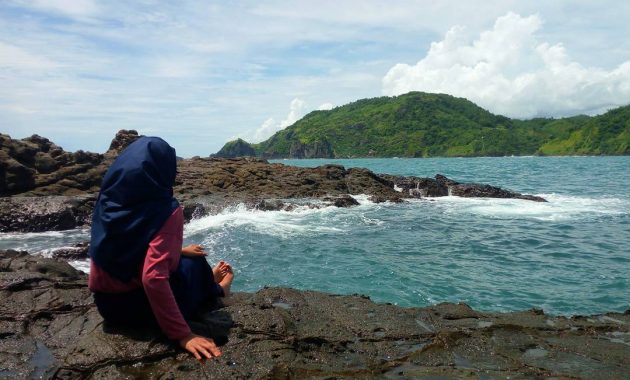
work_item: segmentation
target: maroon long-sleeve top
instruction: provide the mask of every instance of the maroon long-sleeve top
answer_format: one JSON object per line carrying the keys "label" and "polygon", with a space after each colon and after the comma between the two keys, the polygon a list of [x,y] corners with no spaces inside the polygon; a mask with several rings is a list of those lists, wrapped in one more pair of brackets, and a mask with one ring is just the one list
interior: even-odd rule
{"label": "maroon long-sleeve top", "polygon": [[89,287],[92,292],[115,293],[121,293],[143,288],[146,294],[156,319],[161,329],[169,339],[179,340],[191,335],[191,330],[183,318],[169,284],[170,273],[176,270],[180,260],[183,238],[183,226],[184,222],[182,209],[178,206],[151,241],[148,248],[143,265],[139,270],[139,276],[128,282],[122,282],[101,269],[92,260],[90,266]]}

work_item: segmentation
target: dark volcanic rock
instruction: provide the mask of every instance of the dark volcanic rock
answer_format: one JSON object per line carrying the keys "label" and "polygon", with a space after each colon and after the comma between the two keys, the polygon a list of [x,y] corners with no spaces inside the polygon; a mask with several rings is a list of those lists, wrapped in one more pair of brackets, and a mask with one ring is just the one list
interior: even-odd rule
{"label": "dark volcanic rock", "polygon": [[36,232],[66,230],[89,225],[91,221],[91,216],[95,198],[91,196],[76,197],[60,196],[43,196],[41,197],[10,197],[0,198],[0,232],[20,231],[25,232]]}
{"label": "dark volcanic rock", "polygon": [[386,304],[376,304],[363,296],[344,296],[281,288],[267,288],[253,294],[236,293],[222,309],[207,312],[193,327],[197,332],[213,330],[216,341],[222,341],[223,355],[203,366],[151,329],[127,331],[104,326],[86,286],[86,277],[65,263],[13,251],[1,251],[0,259],[0,376],[9,378],[116,379],[124,378],[213,379],[281,379],[468,378],[565,378],[622,379],[630,372],[630,316],[617,313],[571,318],[547,316],[539,310],[500,314],[478,312],[463,304],[443,304],[422,308],[403,308]]}
{"label": "dark volcanic rock", "polygon": [[[97,191],[102,175],[93,172],[103,161],[103,155],[80,151],[74,153],[66,152],[45,138],[36,135],[20,140],[14,140],[6,135],[0,135],[0,196],[19,194],[31,192],[35,195],[53,194],[58,195],[73,195],[80,194],[86,191]],[[38,188],[47,188],[43,193],[37,192]]]}
{"label": "dark volcanic rock", "polygon": [[443,181],[439,181],[435,179],[410,176],[398,176],[383,174],[381,174],[380,177],[389,181],[401,191],[401,195],[417,198],[420,197],[439,197],[448,195],[448,187]]}
{"label": "dark volcanic rock", "polygon": [[[337,207],[347,207],[357,204],[349,195],[366,194],[375,202],[399,202],[405,198],[446,196],[514,198],[543,201],[540,197],[525,195],[482,184],[461,184],[438,174],[435,178],[403,177],[375,173],[363,168],[346,169],[339,165],[325,165],[314,168],[302,168],[269,163],[265,160],[254,158],[228,159],[195,157],[191,159],[178,160],[178,174],[174,190],[176,197],[183,203],[186,220],[218,212],[223,209],[239,203],[262,210],[287,210],[298,205],[285,200],[295,199],[314,200],[328,197]],[[116,135],[108,151],[103,155],[80,151],[73,153],[66,152],[45,138],[36,135],[22,140],[13,140],[8,136],[0,134],[0,195],[16,195],[30,197],[55,195],[78,196],[77,201],[28,198],[4,199],[0,205],[0,231],[27,231],[60,230],[88,224],[92,200],[87,202],[81,197],[87,195],[95,197],[105,172],[120,151],[140,136],[134,130],[121,130]],[[311,202],[312,207],[321,207],[315,202]],[[316,144],[315,150],[326,148]]]}
{"label": "dark volcanic rock", "polygon": [[351,196],[347,194],[343,195],[341,195],[337,197],[324,197],[323,199],[324,201],[332,203],[334,206],[339,207],[343,207],[345,208],[354,206],[359,205],[359,203],[356,199]]}
{"label": "dark volcanic rock", "polygon": [[401,203],[405,201],[400,197],[396,198],[395,197],[391,198],[384,198],[378,195],[372,195],[367,199],[370,201],[376,203],[392,202],[393,203]]}
{"label": "dark volcanic rock", "polygon": [[[397,201],[402,197],[439,196],[451,195],[527,199],[543,202],[542,198],[523,195],[487,185],[477,184],[461,184],[438,174],[435,179],[386,175],[377,175],[367,169],[355,168],[347,169],[338,165],[326,165],[315,168],[301,168],[269,163],[264,160],[252,158],[230,159],[196,157],[178,161],[178,176],[175,188],[176,196],[185,201],[204,196],[220,197],[248,201],[269,198],[317,198],[347,194],[367,194],[379,199]],[[116,135],[105,155],[83,152],[68,153],[48,140],[37,135],[21,140],[12,140],[8,135],[0,135],[0,195],[17,194],[29,196],[50,195],[76,195],[96,193],[106,169],[122,149],[139,137],[135,130],[121,130]],[[394,185],[403,190],[401,194],[393,190]]]}
{"label": "dark volcanic rock", "polygon": [[255,204],[254,208],[258,210],[265,211],[290,211],[294,209],[297,205],[290,203],[283,201],[285,200],[273,199],[263,199]]}
{"label": "dark volcanic rock", "polygon": [[200,218],[207,215],[208,213],[205,206],[201,203],[189,201],[182,204],[183,212],[185,221],[188,222],[193,219]]}
{"label": "dark volcanic rock", "polygon": [[502,198],[511,198],[529,200],[539,202],[545,202],[547,201],[543,198],[531,195],[524,195],[519,193],[513,192],[489,185],[479,184],[457,184],[450,187],[451,195],[463,197],[479,197]]}
{"label": "dark volcanic rock", "polygon": [[406,177],[381,174],[380,177],[391,182],[405,195],[412,197],[437,197],[449,195],[463,197],[513,198],[541,202],[547,202],[544,198],[531,195],[526,195],[486,184],[460,183],[439,174],[434,179],[409,176]]}
{"label": "dark volcanic rock", "polygon": [[98,192],[104,174],[115,157],[129,144],[139,137],[136,131],[120,130],[112,141],[108,152],[101,154],[79,151],[73,153],[67,152],[47,139],[36,135],[20,140],[11,139],[10,136],[0,134],[0,196],[5,196],[18,194],[30,196],[53,195],[79,195]]}
{"label": "dark volcanic rock", "polygon": [[106,152],[106,156],[113,158],[117,157],[120,152],[121,152],[129,145],[141,136],[134,130],[121,130],[116,133],[114,138],[110,144],[108,151]]}
{"label": "dark volcanic rock", "polygon": [[346,169],[338,165],[326,165],[315,168],[303,168],[269,163],[264,160],[252,158],[231,159],[213,158],[198,158],[180,161],[178,168],[179,172],[174,192],[181,199],[195,199],[200,197],[211,196],[214,202],[221,198],[246,202],[253,200],[259,201],[263,199],[318,198],[351,194],[377,194],[386,199],[399,198],[400,194],[393,190],[392,184],[365,169]]}
{"label": "dark volcanic rock", "polygon": [[89,242],[86,241],[75,244],[74,246],[57,248],[53,250],[49,253],[51,257],[56,259],[71,260],[79,260],[88,258],[89,246]]}

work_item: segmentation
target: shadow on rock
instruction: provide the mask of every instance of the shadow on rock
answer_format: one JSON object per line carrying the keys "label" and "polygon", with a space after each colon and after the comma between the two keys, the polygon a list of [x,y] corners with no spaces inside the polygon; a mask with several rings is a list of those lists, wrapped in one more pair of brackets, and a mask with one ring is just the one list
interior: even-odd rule
{"label": "shadow on rock", "polygon": [[222,346],[228,343],[230,331],[234,323],[230,313],[223,309],[223,304],[220,304],[214,309],[203,313],[199,316],[188,322],[193,333],[213,339],[218,346]]}

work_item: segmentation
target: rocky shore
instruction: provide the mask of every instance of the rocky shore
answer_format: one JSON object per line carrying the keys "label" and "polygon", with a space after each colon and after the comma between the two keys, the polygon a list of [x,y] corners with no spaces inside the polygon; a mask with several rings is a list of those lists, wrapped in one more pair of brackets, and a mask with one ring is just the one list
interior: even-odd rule
{"label": "rocky shore", "polygon": [[86,276],[64,262],[30,255],[26,252],[2,251],[0,255],[0,378],[109,379],[151,378],[170,379],[357,379],[518,379],[522,378],[591,379],[623,379],[630,373],[630,312],[566,318],[549,316],[538,310],[508,313],[488,313],[476,311],[463,304],[443,304],[422,308],[403,308],[389,304],[377,304],[360,295],[345,296],[281,288],[267,288],[254,293],[237,293],[218,309],[209,309],[193,325],[194,329],[214,337],[222,346],[223,356],[202,365],[152,329],[128,331],[114,329],[104,324],[96,310],[86,284]]}
{"label": "rocky shore", "polygon": [[[463,184],[438,174],[435,178],[405,177],[374,173],[367,169],[355,168],[347,169],[339,165],[325,165],[315,168],[303,168],[268,162],[257,158],[195,158],[178,160],[178,174],[174,191],[177,197],[183,203],[186,219],[219,212],[226,207],[240,203],[263,210],[290,210],[298,205],[350,207],[359,204],[350,195],[367,194],[373,202],[401,202],[407,199],[445,196],[515,198],[544,202],[542,198],[513,192],[485,184]],[[91,212],[103,175],[117,154],[138,137],[137,132],[121,130],[116,135],[105,155],[80,151],[71,154],[47,139],[36,135],[20,140],[12,139],[6,135],[0,135],[0,232],[32,232],[69,229],[89,225]]]}
{"label": "rocky shore", "polygon": [[[363,295],[337,295],[283,288],[266,288],[254,293],[237,293],[221,305],[211,306],[191,325],[196,332],[213,337],[222,345],[223,356],[202,365],[163,337],[157,329],[125,331],[105,325],[96,310],[84,275],[65,262],[87,257],[87,242],[49,252],[53,259],[31,255],[26,252],[0,251],[0,378],[110,379],[143,378],[180,379],[284,379],[288,378],[323,379],[489,379],[548,378],[623,379],[630,371],[630,311],[589,316],[554,317],[537,310],[508,313],[487,313],[474,310],[463,304],[441,304],[423,308],[404,308],[389,304],[376,304]],[[367,194],[373,202],[398,202],[444,196],[514,198],[545,203],[541,197],[525,195],[489,185],[461,183],[438,174],[434,179],[376,174],[366,169],[327,165],[315,168],[293,167],[254,158],[195,158],[179,160],[175,195],[183,202],[186,219],[219,212],[226,207],[241,203],[260,210],[290,210],[299,205],[311,207],[351,207],[359,204],[352,195]],[[116,155],[138,136],[134,131],[119,131],[105,154],[65,151],[40,135],[17,141],[0,134],[0,232],[62,230],[88,226],[101,178]]]}

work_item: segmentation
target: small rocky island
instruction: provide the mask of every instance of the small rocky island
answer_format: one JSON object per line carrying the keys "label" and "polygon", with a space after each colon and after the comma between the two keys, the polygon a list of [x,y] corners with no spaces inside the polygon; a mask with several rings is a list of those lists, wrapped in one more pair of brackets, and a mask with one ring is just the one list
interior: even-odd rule
{"label": "small rocky island", "polygon": [[[566,318],[545,315],[542,310],[502,313],[478,312],[463,304],[441,304],[423,308],[404,308],[389,304],[375,304],[365,295],[338,295],[282,288],[266,288],[254,293],[237,293],[219,308],[211,308],[192,326],[195,331],[211,336],[222,345],[223,356],[202,365],[154,331],[122,331],[103,324],[86,284],[86,275],[72,268],[65,260],[86,257],[87,243],[80,243],[76,248],[58,251],[55,259],[9,250],[0,252],[0,378],[113,379],[138,378],[182,379],[281,379],[430,378],[463,379],[551,378],[620,379],[630,374],[630,312]],[[462,184],[438,174],[435,178],[401,177],[374,173],[366,169],[348,169],[334,164],[313,168],[297,168],[254,158],[219,159],[198,157],[179,161],[176,195],[183,203],[187,219],[219,212],[224,208],[239,203],[262,210],[289,210],[301,204],[310,207],[351,207],[358,202],[350,195],[367,194],[373,202],[396,202],[450,195],[457,196],[512,198],[541,202],[546,200],[483,184]],[[116,155],[139,135],[133,131],[119,131],[106,154],[67,152],[43,137],[35,136],[19,141],[0,134],[0,232],[64,230],[89,225],[92,208],[103,175]]]}

